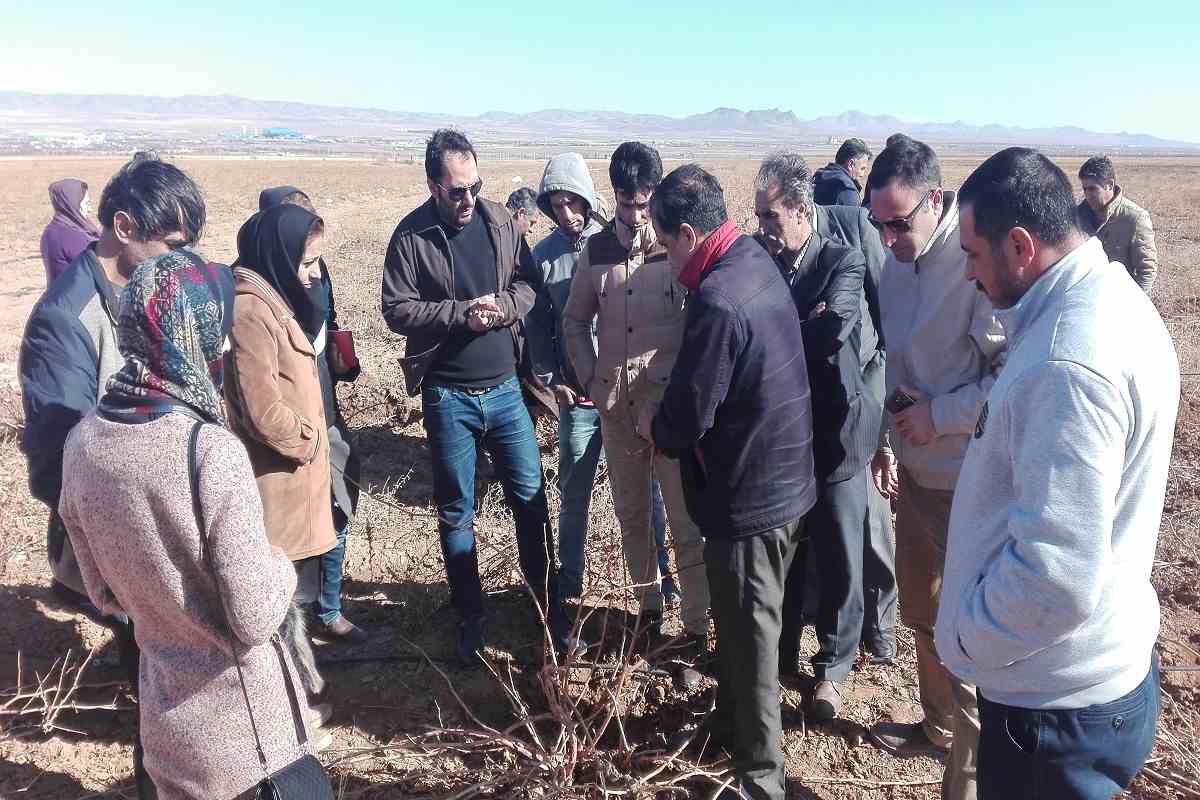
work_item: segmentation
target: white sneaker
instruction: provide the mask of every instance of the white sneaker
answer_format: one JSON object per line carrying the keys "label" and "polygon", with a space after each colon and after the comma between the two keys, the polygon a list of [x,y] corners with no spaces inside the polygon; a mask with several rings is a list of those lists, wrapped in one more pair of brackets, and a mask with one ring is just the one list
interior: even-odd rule
{"label": "white sneaker", "polygon": [[306,719],[312,731],[312,738],[308,741],[314,752],[319,752],[329,747],[334,742],[331,733],[324,728],[332,716],[332,706],[328,703],[321,703],[306,709],[305,714]]}
{"label": "white sneaker", "polygon": [[322,703],[308,707],[306,717],[312,728],[322,728],[328,723],[332,716],[332,707],[330,703]]}

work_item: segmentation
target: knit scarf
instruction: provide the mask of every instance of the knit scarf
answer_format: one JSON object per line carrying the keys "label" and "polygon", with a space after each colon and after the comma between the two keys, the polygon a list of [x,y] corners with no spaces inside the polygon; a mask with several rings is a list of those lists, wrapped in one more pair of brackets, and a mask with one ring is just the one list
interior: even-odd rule
{"label": "knit scarf", "polygon": [[727,220],[710,233],[691,256],[687,264],[679,275],[678,282],[691,292],[697,291],[704,276],[714,263],[723,256],[741,234],[733,220]]}
{"label": "knit scarf", "polygon": [[99,410],[107,418],[130,423],[151,421],[173,411],[183,411],[212,422],[225,423],[221,394],[223,382],[223,348],[232,325],[234,292],[232,273],[223,265],[208,263],[193,253],[180,250],[144,261],[134,272],[122,294],[118,322],[118,343],[126,364],[109,379]]}

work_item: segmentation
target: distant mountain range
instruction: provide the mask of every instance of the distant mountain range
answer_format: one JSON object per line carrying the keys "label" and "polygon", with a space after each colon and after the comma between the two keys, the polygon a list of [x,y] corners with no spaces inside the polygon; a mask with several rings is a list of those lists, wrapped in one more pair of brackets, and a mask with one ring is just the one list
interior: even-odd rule
{"label": "distant mountain range", "polygon": [[951,143],[1027,144],[1049,146],[1200,150],[1200,144],[1168,140],[1142,133],[1102,133],[1076,127],[1024,128],[995,124],[973,125],[960,121],[945,123],[921,123],[855,111],[803,120],[790,111],[775,109],[743,111],[724,107],[682,118],[611,111],[578,111],[552,109],[528,113],[491,111],[475,116],[466,116],[254,100],[230,95],[166,97],[126,95],[69,95],[0,91],[0,130],[18,131],[91,130],[145,130],[161,133],[237,131],[242,127],[286,126],[317,136],[337,135],[412,138],[439,126],[457,125],[478,138],[557,140],[614,140],[634,136],[687,140],[733,138],[766,141],[839,139],[855,135],[876,143],[898,130],[924,140]]}

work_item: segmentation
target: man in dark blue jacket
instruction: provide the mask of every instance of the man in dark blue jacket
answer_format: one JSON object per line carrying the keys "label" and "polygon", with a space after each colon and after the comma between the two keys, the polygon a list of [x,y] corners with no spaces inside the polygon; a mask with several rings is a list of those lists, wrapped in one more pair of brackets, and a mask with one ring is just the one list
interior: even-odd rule
{"label": "man in dark blue jacket", "polygon": [[694,163],[676,169],[659,184],[651,203],[653,224],[681,284],[689,290],[686,328],[680,353],[657,413],[643,412],[638,431],[667,455],[679,458],[688,510],[706,538],[705,559],[718,642],[719,680],[713,735],[731,750],[741,791],[752,798],[782,800],[785,794],[778,687],[778,648],[786,573],[804,535],[804,517],[816,501],[810,391],[799,317],[785,281],[769,255],[751,238],[740,234],[728,217],[720,183]]}
{"label": "man in dark blue jacket", "polygon": [[63,448],[70,429],[99,402],[109,376],[124,364],[116,338],[117,297],[135,268],[144,259],[196,243],[205,222],[205,205],[199,189],[181,170],[160,160],[142,158],[127,163],[104,188],[98,211],[102,227],[101,238],[80,254],[36,304],[28,319],[19,355],[19,371],[26,422],[22,445],[27,457],[31,494],[49,506],[48,552],[57,594],[85,603],[84,589],[69,543],[56,513],[62,482]]}
{"label": "man in dark blue jacket", "polygon": [[[102,228],[100,239],[79,255],[32,309],[19,353],[19,371],[26,424],[21,445],[27,456],[31,494],[50,507],[47,544],[55,594],[80,608],[91,609],[71,545],[56,509],[65,477],[62,472],[64,444],[71,429],[99,402],[109,377],[125,363],[117,343],[118,298],[130,275],[143,260],[194,244],[203,230],[206,212],[203,198],[197,185],[178,168],[154,157],[135,156],[105,186],[97,212]],[[121,659],[136,693],[138,685],[138,652],[131,627],[123,621],[109,622],[117,638]],[[142,767],[140,738],[134,752],[135,777],[140,798],[154,798],[156,790]]]}
{"label": "man in dark blue jacket", "polygon": [[813,177],[813,190],[815,202],[819,205],[828,206],[833,205],[860,206],[862,188],[865,183],[872,157],[871,151],[861,138],[849,138],[842,143],[835,155],[835,161],[816,171]]}

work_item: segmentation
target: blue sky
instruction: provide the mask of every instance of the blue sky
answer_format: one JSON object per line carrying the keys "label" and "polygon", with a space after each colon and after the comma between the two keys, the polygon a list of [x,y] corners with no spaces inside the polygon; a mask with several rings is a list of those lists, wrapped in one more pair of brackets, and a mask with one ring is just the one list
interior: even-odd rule
{"label": "blue sky", "polygon": [[923,0],[804,3],[618,0],[594,3],[478,0],[256,3],[218,1],[194,4],[195,13],[172,10],[176,4],[130,0],[116,5],[18,1],[4,16],[4,47],[0,49],[0,89],[51,92],[175,95],[228,93],[248,97],[462,114],[551,108],[600,109],[679,116],[719,107],[791,109],[804,118],[856,109],[917,122],[997,123],[1027,126],[1070,124],[1096,130],[1142,132],[1200,143],[1200,4],[1193,0],[1141,0],[1040,3],[1018,0],[972,8],[968,1]]}

